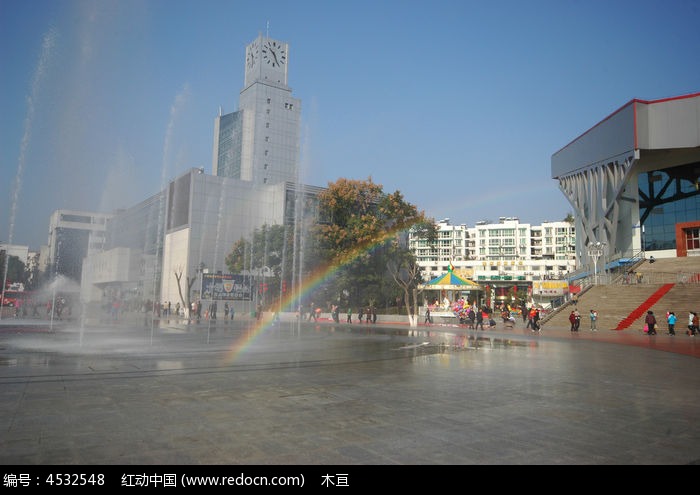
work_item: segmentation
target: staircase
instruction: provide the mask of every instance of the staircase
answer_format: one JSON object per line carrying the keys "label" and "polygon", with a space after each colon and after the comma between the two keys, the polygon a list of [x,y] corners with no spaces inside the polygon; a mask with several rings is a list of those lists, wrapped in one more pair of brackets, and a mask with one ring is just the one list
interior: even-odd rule
{"label": "staircase", "polygon": [[[579,295],[577,307],[582,317],[581,331],[589,328],[588,314],[591,309],[598,311],[598,330],[609,330],[628,329],[642,331],[647,310],[653,311],[661,327],[660,333],[666,333],[665,317],[667,311],[674,311],[678,319],[676,327],[677,333],[682,334],[686,330],[689,311],[700,312],[700,256],[687,258],[660,259],[652,263],[645,261],[640,265],[635,266],[635,271],[642,274],[642,283],[624,284],[620,283],[592,286]],[[544,329],[548,326],[569,327],[568,317],[574,306],[569,303],[562,310],[550,315],[543,325]]]}
{"label": "staircase", "polygon": [[658,290],[652,294],[649,298],[636,308],[625,318],[618,324],[615,330],[623,330],[629,328],[632,323],[641,317],[646,315],[647,311],[671,290],[675,284],[665,284]]}

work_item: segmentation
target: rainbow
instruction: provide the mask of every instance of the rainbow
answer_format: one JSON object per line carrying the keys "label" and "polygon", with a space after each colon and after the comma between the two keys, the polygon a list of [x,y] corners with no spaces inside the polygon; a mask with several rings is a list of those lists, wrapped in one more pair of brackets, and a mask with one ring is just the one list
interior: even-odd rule
{"label": "rainbow", "polygon": [[[280,305],[281,311],[288,311],[294,302],[302,299],[306,295],[311,292],[342,267],[356,260],[360,257],[370,253],[399,232],[406,229],[406,224],[388,231],[377,240],[366,245],[361,244],[343,256],[340,262],[319,267],[308,276],[297,290],[283,297]],[[261,318],[246,332],[237,339],[225,354],[224,360],[226,364],[231,364],[242,351],[267,329],[273,326],[274,322],[273,318]]]}

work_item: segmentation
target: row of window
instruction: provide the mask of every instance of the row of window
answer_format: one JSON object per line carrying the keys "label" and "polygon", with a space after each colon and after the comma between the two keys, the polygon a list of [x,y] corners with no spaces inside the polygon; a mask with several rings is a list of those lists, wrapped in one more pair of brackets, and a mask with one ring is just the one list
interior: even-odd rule
{"label": "row of window", "polygon": [[[284,104],[284,108],[290,111],[294,109],[293,103],[285,102]],[[270,135],[265,135],[264,139],[266,143],[270,143]],[[263,170],[267,171],[269,167],[269,163],[265,162],[263,166]],[[264,151],[264,156],[266,157],[270,156],[270,150],[266,149]],[[263,183],[266,184],[268,183],[269,176],[263,177]],[[269,121],[265,123],[265,129],[270,129],[270,123]],[[272,98],[267,98],[266,102],[269,106],[272,102]],[[270,115],[272,109],[268,108],[266,110],[266,114]]]}

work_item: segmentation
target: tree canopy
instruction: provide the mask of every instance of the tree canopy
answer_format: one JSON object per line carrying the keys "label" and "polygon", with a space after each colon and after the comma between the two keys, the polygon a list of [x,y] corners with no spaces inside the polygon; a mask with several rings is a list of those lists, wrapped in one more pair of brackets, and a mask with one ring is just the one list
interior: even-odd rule
{"label": "tree canopy", "polygon": [[[420,229],[426,237],[435,237],[434,221],[405,200],[399,191],[388,194],[370,178],[364,181],[341,178],[318,195],[318,220],[302,232],[294,228],[279,226],[266,226],[255,231],[250,239],[242,239],[235,243],[226,259],[227,266],[232,273],[240,273],[252,267],[268,266],[275,275],[275,281],[282,281],[281,287],[292,287],[297,274],[306,279],[313,273],[327,273],[322,282],[318,283],[312,293],[303,292],[307,300],[327,309],[332,305],[357,308],[382,303],[387,305],[408,304],[406,292],[421,282],[416,270],[415,257],[407,247],[408,229]],[[300,307],[308,301],[299,301]]]}

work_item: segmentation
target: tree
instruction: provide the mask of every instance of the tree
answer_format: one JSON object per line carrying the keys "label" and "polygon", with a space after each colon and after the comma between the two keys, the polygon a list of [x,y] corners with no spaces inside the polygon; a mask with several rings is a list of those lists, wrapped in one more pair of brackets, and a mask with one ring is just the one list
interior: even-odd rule
{"label": "tree", "polygon": [[404,251],[401,255],[393,258],[388,262],[388,269],[394,281],[403,291],[404,302],[406,306],[409,320],[409,325],[414,328],[418,323],[418,316],[417,312],[418,304],[418,297],[423,291],[417,287],[422,282],[421,273],[421,269],[412,253]]}
{"label": "tree", "polygon": [[[428,229],[435,224],[413,205],[405,201],[399,190],[388,195],[383,192],[382,187],[369,178],[365,181],[340,179],[319,194],[319,212],[321,220],[314,230],[316,245],[315,259],[327,265],[337,267],[333,291],[337,294],[352,289],[351,293],[347,295],[349,304],[355,305],[375,301],[383,295],[403,295],[410,319],[416,303],[410,296],[420,277],[415,274],[407,276],[405,271],[415,260],[406,243],[406,234],[410,228]],[[388,285],[387,280],[393,280],[393,285]]]}
{"label": "tree", "polygon": [[196,276],[186,276],[186,290],[185,295],[183,295],[182,284],[181,280],[183,275],[183,269],[181,265],[175,268],[174,274],[177,282],[178,291],[180,299],[186,315],[190,315],[191,305],[191,301],[190,297],[191,289],[195,282],[197,278]]}
{"label": "tree", "polygon": [[[301,205],[307,213],[304,226],[265,226],[255,230],[249,239],[241,239],[234,244],[225,261],[231,273],[253,273],[259,268],[268,267],[273,275],[268,284],[272,296],[281,295],[280,286],[293,287],[298,274],[303,281],[299,296],[303,294],[316,304],[346,303],[356,308],[360,305],[371,306],[383,298],[388,301],[404,300],[408,313],[412,315],[416,300],[404,295],[407,289],[410,295],[420,281],[420,275],[403,276],[408,262],[400,264],[401,285],[389,269],[390,261],[409,259],[415,261],[406,244],[408,230],[418,228],[435,230],[434,223],[413,205],[405,201],[400,191],[385,195],[381,186],[369,179],[365,181],[340,179],[319,194],[317,205]],[[314,293],[307,293],[307,284],[314,280]],[[328,274],[321,282],[313,279],[323,273]],[[298,300],[300,306],[306,303]]]}
{"label": "tree", "polygon": [[16,256],[10,255],[8,256],[6,251],[2,250],[0,253],[0,281],[4,281],[8,285],[12,283],[19,283],[26,284],[26,275],[25,264]]}
{"label": "tree", "polygon": [[260,274],[265,267],[264,292],[258,295],[269,300],[279,299],[283,288],[291,287],[292,278],[293,254],[294,239],[292,229],[279,225],[264,225],[259,229],[255,230],[250,239],[242,238],[235,242],[225,260],[226,265],[231,273],[237,273]]}
{"label": "tree", "polygon": [[382,189],[380,185],[374,184],[370,178],[366,181],[340,179],[319,194],[319,206],[321,217],[328,220],[317,225],[315,231],[318,242],[318,252],[327,263],[342,264],[350,261],[358,256],[358,246],[366,246],[381,237],[378,207],[382,194]]}

